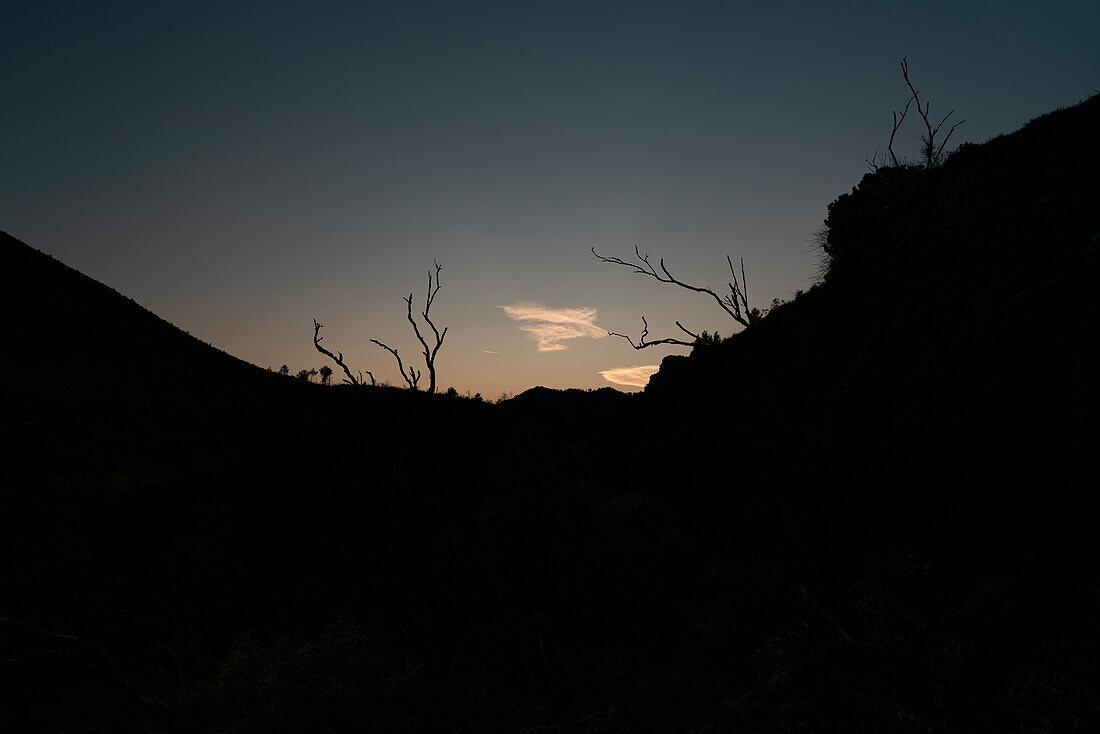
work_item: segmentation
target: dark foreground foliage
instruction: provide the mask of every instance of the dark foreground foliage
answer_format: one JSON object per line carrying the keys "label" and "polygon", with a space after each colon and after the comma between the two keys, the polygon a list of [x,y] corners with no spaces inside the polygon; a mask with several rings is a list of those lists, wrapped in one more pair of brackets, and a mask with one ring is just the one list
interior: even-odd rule
{"label": "dark foreground foliage", "polygon": [[1100,728],[1097,670],[1100,585],[1093,543],[1097,390],[1100,97],[982,145],[965,147],[938,168],[881,168],[831,205],[822,241],[830,263],[824,282],[737,336],[667,361],[644,395],[535,389],[497,405],[386,388],[322,387],[261,371],[191,339],[126,299],[4,235],[0,244],[0,297],[10,320],[0,370],[0,717],[9,731],[700,731],[1055,731]]}

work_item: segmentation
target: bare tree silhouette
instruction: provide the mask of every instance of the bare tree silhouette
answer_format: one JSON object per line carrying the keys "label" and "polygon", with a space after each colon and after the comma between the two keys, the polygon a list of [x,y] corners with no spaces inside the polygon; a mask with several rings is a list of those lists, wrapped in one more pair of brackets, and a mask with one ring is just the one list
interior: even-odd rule
{"label": "bare tree silhouette", "polygon": [[[731,258],[727,254],[727,262],[731,272],[731,279],[728,283],[730,293],[722,296],[710,288],[697,286],[681,281],[671,274],[662,257],[656,267],[652,263],[648,254],[642,255],[636,245],[635,250],[636,262],[615,257],[602,256],[592,247],[591,252],[599,261],[629,268],[632,272],[652,278],[662,283],[671,284],[695,292],[709,295],[727,315],[746,328],[757,322],[762,315],[759,309],[751,308],[747,298],[747,284],[743,258],[740,259],[741,275],[739,279]],[[680,321],[674,321],[677,327],[692,338],[690,342],[673,337],[647,341],[649,330],[647,319],[642,316],[643,328],[638,344],[624,334],[608,331],[609,335],[626,339],[635,350],[662,344],[668,344],[693,347],[700,337],[682,325]]]}
{"label": "bare tree silhouette", "polygon": [[922,109],[918,91],[914,87],[909,77],[907,60],[904,56],[901,62],[903,76],[912,94],[912,101],[916,101],[916,108],[925,123],[926,132],[921,136],[922,152],[925,167],[930,168],[942,162],[945,147],[953,132],[966,121],[962,120],[952,125],[937,148],[936,143],[936,136],[955,110],[950,110],[934,128],[928,116],[930,103],[926,101]]}
{"label": "bare tree silhouette", "polygon": [[893,149],[894,139],[914,101],[925,126],[925,132],[920,136],[922,161],[925,168],[931,168],[940,164],[944,159],[944,153],[947,143],[954,131],[966,121],[961,120],[950,127],[938,145],[935,141],[943,126],[955,111],[951,110],[934,127],[929,117],[930,103],[926,101],[922,107],[919,97],[920,92],[915,88],[910,78],[907,56],[900,61],[903,77],[911,93],[902,112],[893,111],[893,124],[887,148],[888,158],[884,155],[880,156],[877,152],[865,161],[873,172],[890,164],[895,167],[905,164],[905,160],[899,160]]}
{"label": "bare tree silhouette", "polygon": [[[431,346],[426,340],[413,314],[412,308],[414,292],[404,299],[407,306],[407,318],[422,348],[422,353],[428,373],[429,382],[427,393],[436,392],[436,359],[448,331],[449,326],[440,330],[430,316],[430,311],[441,288],[440,274],[442,267],[434,261],[434,270],[427,273],[427,286],[424,307],[420,315],[431,330],[434,340]],[[371,386],[376,385],[374,375],[369,371],[360,371],[357,378],[343,360],[342,351],[334,354],[319,343],[324,339],[320,335],[320,330],[324,326],[314,319],[315,332],[314,337],[314,345],[317,350],[331,359],[342,368],[345,374],[344,383],[356,385],[364,385],[363,372],[369,377]],[[411,365],[406,366],[397,349],[377,339],[371,338],[371,342],[391,353],[396,360],[402,377],[411,390],[418,390],[423,372]]]}
{"label": "bare tree silhouette", "polygon": [[[434,344],[430,347],[422,333],[412,312],[413,293],[404,299],[407,306],[407,318],[422,348],[422,352],[428,372],[429,382],[427,393],[436,392],[436,359],[449,327],[445,327],[440,331],[430,317],[430,310],[441,288],[440,274],[442,267],[433,260],[435,272],[427,271],[427,287],[424,308],[420,315],[434,334]],[[410,389],[417,391],[422,372],[410,365],[407,369],[396,349],[376,339],[369,340],[390,352],[398,362],[399,369]]]}

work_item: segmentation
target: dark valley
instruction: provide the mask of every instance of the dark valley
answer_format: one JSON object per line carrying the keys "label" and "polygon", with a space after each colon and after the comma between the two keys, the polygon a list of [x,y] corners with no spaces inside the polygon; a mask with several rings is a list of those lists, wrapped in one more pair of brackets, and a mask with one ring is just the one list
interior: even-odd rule
{"label": "dark valley", "polygon": [[0,719],[11,732],[222,732],[1063,731],[1100,729],[1100,597],[1095,513],[1100,325],[1100,95],[982,144],[963,146],[938,167],[882,166],[832,203],[820,237],[824,266],[820,282],[737,335],[666,360],[643,394],[535,388],[497,404],[386,387],[319,386],[259,369],[196,340],[123,296],[5,234],[0,234],[0,300],[8,317],[0,365]]}

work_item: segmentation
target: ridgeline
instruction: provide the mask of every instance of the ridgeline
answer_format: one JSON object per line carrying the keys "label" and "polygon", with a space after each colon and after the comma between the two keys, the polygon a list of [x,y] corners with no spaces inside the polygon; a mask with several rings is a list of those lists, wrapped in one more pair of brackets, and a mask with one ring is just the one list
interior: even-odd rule
{"label": "ridgeline", "polygon": [[1100,345],[1100,95],[985,143],[963,146],[938,167],[881,167],[831,204],[822,233],[822,281],[734,337],[665,360],[643,394],[534,389],[499,404],[378,387],[323,387],[258,369],[192,338],[123,296],[0,232],[0,299],[10,317],[0,367],[0,721],[10,731],[655,731],[1051,731],[1100,729],[1100,581],[1092,542]]}

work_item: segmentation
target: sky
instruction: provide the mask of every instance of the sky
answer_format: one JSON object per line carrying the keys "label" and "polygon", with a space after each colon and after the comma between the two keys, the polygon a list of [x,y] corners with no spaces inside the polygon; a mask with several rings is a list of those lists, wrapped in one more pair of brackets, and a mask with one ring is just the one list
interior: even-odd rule
{"label": "sky", "polygon": [[[644,314],[653,339],[677,335],[676,323],[726,336],[740,328],[710,300],[597,261],[590,251],[627,258],[637,246],[686,282],[723,289],[728,279],[726,256],[745,259],[749,300],[762,307],[814,284],[820,261],[813,240],[831,200],[855,186],[908,96],[898,65],[903,55],[930,111],[965,120],[950,143],[981,142],[1100,91],[1100,2],[1046,3],[519,2],[371,3],[52,2],[0,3],[0,228],[123,293],[202,340],[261,367],[318,368],[326,359],[313,348],[313,318],[324,324],[325,345],[380,380],[403,385],[393,357],[368,340],[379,338],[414,363],[420,350],[406,318],[405,296],[422,309],[428,272],[442,265],[432,320],[450,328],[437,360],[440,385],[494,397],[534,386],[639,389],[664,356],[688,350],[667,345],[636,351],[607,330],[638,336]],[[895,148],[915,156],[919,130],[913,118],[899,132]]]}

